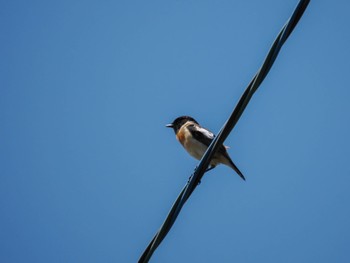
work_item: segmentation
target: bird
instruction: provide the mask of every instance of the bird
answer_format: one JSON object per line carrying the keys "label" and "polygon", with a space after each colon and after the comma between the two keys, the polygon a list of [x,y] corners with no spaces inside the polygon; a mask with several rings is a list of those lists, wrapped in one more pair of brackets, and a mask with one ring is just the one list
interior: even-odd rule
{"label": "bird", "polygon": [[[189,154],[196,159],[200,160],[206,151],[215,136],[213,133],[205,128],[201,127],[199,123],[193,118],[189,116],[180,116],[171,123],[165,126],[174,130],[177,139]],[[227,151],[228,146],[221,145],[217,151],[214,155],[210,163],[210,167],[205,171],[208,171],[214,168],[219,164],[223,164],[231,168],[245,181],[245,178],[241,171],[237,167],[233,162],[229,155]]]}

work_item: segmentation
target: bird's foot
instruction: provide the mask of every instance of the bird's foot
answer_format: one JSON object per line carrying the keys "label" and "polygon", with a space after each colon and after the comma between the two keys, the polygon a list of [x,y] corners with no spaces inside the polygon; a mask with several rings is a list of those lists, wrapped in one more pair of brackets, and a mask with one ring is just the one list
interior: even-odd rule
{"label": "bird's foot", "polygon": [[205,172],[207,172],[215,168],[216,166],[211,165],[211,166],[206,169]]}
{"label": "bird's foot", "polygon": [[[192,174],[189,178],[187,183],[189,183],[191,180],[194,174]],[[201,179],[198,183],[199,186],[201,183]]]}

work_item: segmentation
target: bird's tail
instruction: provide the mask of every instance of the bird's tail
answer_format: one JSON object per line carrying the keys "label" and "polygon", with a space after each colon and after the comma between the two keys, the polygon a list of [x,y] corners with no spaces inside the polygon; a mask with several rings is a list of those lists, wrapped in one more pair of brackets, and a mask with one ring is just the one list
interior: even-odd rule
{"label": "bird's tail", "polygon": [[234,170],[235,170],[238,175],[245,181],[246,180],[243,174],[242,173],[227,154],[226,156],[225,156],[228,162],[229,163],[225,163]]}

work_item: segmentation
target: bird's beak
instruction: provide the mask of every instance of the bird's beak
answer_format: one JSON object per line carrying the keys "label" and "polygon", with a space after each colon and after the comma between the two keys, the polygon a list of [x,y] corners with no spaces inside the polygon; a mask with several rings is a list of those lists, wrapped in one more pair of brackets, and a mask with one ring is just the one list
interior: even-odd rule
{"label": "bird's beak", "polygon": [[175,127],[174,126],[172,123],[171,124],[167,124],[166,127],[171,128]]}

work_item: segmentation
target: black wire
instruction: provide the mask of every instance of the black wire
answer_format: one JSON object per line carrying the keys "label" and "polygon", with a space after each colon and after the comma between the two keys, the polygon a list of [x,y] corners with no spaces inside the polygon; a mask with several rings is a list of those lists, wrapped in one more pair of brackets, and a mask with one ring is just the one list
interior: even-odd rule
{"label": "black wire", "polygon": [[165,237],[174,223],[183,206],[195,189],[203,176],[207,168],[212,157],[220,145],[222,145],[238,121],[253,95],[267,75],[273,64],[281,48],[290,35],[293,30],[302,16],[308,5],[311,0],[301,0],[298,4],[291,17],[279,33],[261,67],[249,84],[229,118],[224,125],[218,134],[212,142],[205,153],[196,169],[192,175],[189,181],[182,190],[172,207],[165,221],[148,246],[140,258],[139,263],[148,262],[153,253]]}

